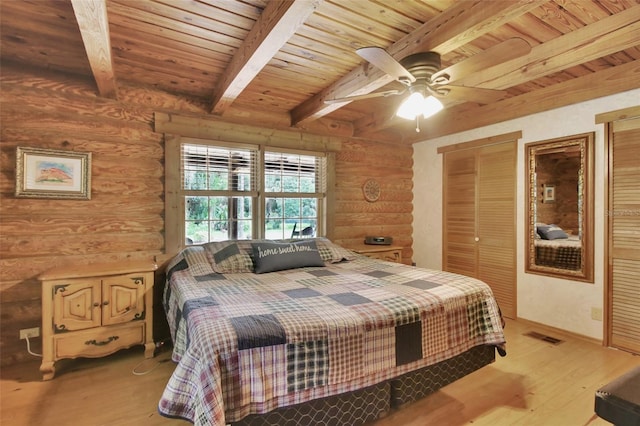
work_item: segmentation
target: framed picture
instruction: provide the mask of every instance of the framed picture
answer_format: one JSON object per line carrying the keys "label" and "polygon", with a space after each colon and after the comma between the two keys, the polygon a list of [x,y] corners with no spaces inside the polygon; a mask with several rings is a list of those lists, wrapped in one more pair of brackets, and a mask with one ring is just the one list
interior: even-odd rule
{"label": "framed picture", "polygon": [[91,153],[86,153],[67,151],[35,148],[17,147],[16,154],[16,197],[32,198],[83,199],[88,201],[91,197],[90,183],[91,159]]}
{"label": "framed picture", "polygon": [[555,202],[555,185],[544,184],[543,187],[543,202],[546,203],[551,203]]}

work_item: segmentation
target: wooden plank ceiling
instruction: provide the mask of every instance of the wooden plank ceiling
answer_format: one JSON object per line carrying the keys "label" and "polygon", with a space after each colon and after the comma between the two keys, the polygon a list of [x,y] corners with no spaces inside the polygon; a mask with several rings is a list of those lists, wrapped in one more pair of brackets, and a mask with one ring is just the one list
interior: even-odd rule
{"label": "wooden plank ceiling", "polygon": [[[316,133],[344,136],[357,136],[408,143],[527,115],[532,113],[640,87],[640,0],[531,0],[527,1],[445,0],[33,0],[1,2],[1,58],[3,63],[39,67],[94,79],[98,95],[117,99],[119,88],[125,85],[152,87],[207,103],[207,112],[228,121],[283,128],[296,127]],[[382,47],[397,60],[417,52],[434,51],[440,54],[443,68],[459,63],[462,73],[453,83],[460,86],[505,90],[498,100],[485,103],[468,102],[459,97],[443,98],[446,109],[421,123],[422,133],[415,133],[416,123],[393,116],[404,95],[374,98],[347,103],[327,104],[325,100],[405,87],[355,53],[356,49],[368,46]],[[519,56],[505,61],[499,44],[515,38],[527,41],[527,50]]]}

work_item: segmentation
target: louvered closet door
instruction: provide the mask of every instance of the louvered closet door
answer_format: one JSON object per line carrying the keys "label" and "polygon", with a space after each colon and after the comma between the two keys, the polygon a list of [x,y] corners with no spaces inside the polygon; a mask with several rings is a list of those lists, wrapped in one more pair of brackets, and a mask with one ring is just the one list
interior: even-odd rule
{"label": "louvered closet door", "polygon": [[443,270],[478,278],[490,285],[504,315],[510,318],[516,318],[516,232],[516,169],[517,141],[473,148],[444,152],[443,183]]}
{"label": "louvered closet door", "polygon": [[640,116],[634,119],[615,121],[609,124],[609,189],[608,230],[609,242],[608,255],[608,344],[612,346],[640,354]]}
{"label": "louvered closet door", "polygon": [[476,159],[475,150],[465,150],[446,153],[444,163],[443,190],[443,270],[473,277],[477,276],[477,259],[475,238],[476,234]]}
{"label": "louvered closet door", "polygon": [[477,212],[478,261],[477,266],[477,278],[489,283],[503,313],[507,317],[516,318],[516,208],[516,165],[517,146],[514,142],[489,146],[479,149],[477,164],[478,175]]}

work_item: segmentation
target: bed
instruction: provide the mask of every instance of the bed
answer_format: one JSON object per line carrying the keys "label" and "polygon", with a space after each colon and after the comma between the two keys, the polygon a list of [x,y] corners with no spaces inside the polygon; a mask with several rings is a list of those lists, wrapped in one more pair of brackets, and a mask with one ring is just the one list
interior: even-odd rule
{"label": "bed", "polygon": [[187,247],[168,264],[163,301],[174,345],[172,358],[177,364],[157,407],[161,415],[189,420],[197,425],[318,424],[362,424],[383,416],[392,407],[398,407],[432,392],[458,378],[494,361],[496,348],[503,356],[505,342],[499,309],[489,287],[483,282],[464,276],[373,259],[349,251],[324,238],[313,238],[299,241],[244,240],[219,242]]}

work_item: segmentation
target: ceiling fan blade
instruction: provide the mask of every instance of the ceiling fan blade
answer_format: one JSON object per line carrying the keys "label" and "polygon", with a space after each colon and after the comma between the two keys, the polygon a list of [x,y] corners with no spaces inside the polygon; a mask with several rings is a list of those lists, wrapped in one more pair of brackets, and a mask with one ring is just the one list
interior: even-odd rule
{"label": "ceiling fan blade", "polygon": [[482,104],[487,104],[498,101],[505,98],[508,92],[507,91],[481,88],[450,85],[443,86],[437,86],[435,95],[444,100],[468,102],[474,102]]}
{"label": "ceiling fan blade", "polygon": [[531,49],[530,45],[524,40],[520,38],[511,38],[486,50],[439,71],[433,74],[430,81],[437,83],[439,78],[448,77],[445,83],[452,82],[471,74],[518,57],[528,54]]}
{"label": "ceiling fan blade", "polygon": [[358,95],[340,98],[334,99],[325,100],[324,103],[328,104],[349,102],[359,100],[371,98],[392,96],[397,95],[403,94],[406,90],[388,90],[388,91],[368,93],[369,94]]}
{"label": "ceiling fan blade", "polygon": [[361,57],[402,83],[407,84],[416,80],[414,76],[397,61],[385,50],[379,47],[365,47],[356,50],[356,53]]}

